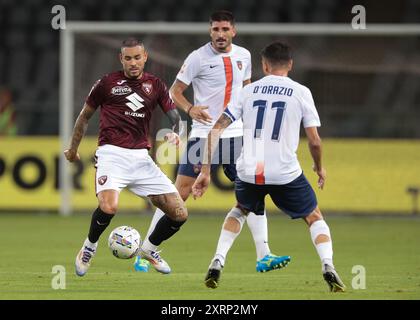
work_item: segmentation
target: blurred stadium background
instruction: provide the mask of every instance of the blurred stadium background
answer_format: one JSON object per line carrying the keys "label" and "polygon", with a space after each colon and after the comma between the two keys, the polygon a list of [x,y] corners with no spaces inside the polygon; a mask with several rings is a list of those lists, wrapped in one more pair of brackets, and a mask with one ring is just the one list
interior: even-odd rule
{"label": "blurred stadium background", "polygon": [[[238,24],[238,35],[235,42],[248,48],[253,56],[253,81],[261,77],[259,50],[270,41],[280,38],[288,41],[294,48],[294,70],[289,76],[311,88],[323,124],[320,131],[324,144],[324,162],[329,174],[326,189],[317,193],[323,212],[333,215],[415,216],[419,214],[420,156],[420,0],[385,1],[283,0],[209,0],[204,2],[191,0],[104,0],[64,1],[0,0],[0,125],[8,121],[6,109],[13,111],[10,130],[0,133],[0,214],[7,217],[7,223],[20,220],[23,213],[59,212],[61,206],[59,160],[63,148],[60,139],[59,91],[60,81],[60,31],[51,29],[52,7],[59,4],[65,6],[67,21],[132,22],[189,22],[206,23],[211,12],[221,8],[230,10],[235,14]],[[188,53],[210,40],[204,28],[204,34],[178,34],[128,32],[124,34],[90,32],[74,35],[74,90],[71,94],[74,104],[73,118],[68,120],[72,126],[93,83],[105,73],[120,68],[117,56],[121,39],[134,35],[143,40],[150,55],[145,69],[159,76],[170,86]],[[417,23],[418,34],[378,35],[335,35],[241,34],[240,23],[306,23],[308,28],[317,23],[350,24],[354,15],[350,12],[355,4],[366,7],[367,27],[374,23],[412,26]],[[88,134],[80,148],[82,161],[72,168],[74,188],[70,202],[74,212],[84,212],[86,222],[97,202],[94,193],[92,157],[95,150],[98,121],[97,115],[90,124]],[[189,212],[225,213],[234,201],[231,184],[220,174],[204,199],[188,202]],[[152,212],[150,205],[126,192],[121,197],[120,210],[127,212]],[[302,165],[311,181],[315,182],[306,145],[304,140],[299,150]],[[169,125],[158,109],[155,114],[151,139],[159,128]],[[166,164],[161,167],[173,180],[176,170],[175,166]],[[214,217],[217,224],[221,223],[222,215]],[[269,214],[273,217],[273,205],[269,204]]]}
{"label": "blurred stadium background", "polygon": [[[60,31],[51,29],[52,7],[58,4],[65,6],[67,21],[134,22],[204,22],[203,34],[127,33],[116,34],[91,32],[74,34],[73,92],[68,93],[73,99],[73,119],[67,119],[71,127],[93,83],[104,74],[120,67],[117,54],[121,40],[130,34],[142,38],[151,55],[145,69],[158,75],[170,85],[187,54],[209,40],[205,26],[210,12],[221,7],[232,10],[236,15],[238,23],[350,23],[354,15],[351,11],[355,1],[258,1],[249,0],[226,2],[217,0],[204,2],[159,0],[150,5],[149,1],[114,0],[110,1],[21,1],[18,5],[15,1],[2,0],[0,14],[1,40],[0,61],[1,104],[14,106],[16,137],[2,135],[0,153],[0,209],[56,210],[60,207],[58,158],[62,146],[57,138],[60,132],[59,112],[60,56]],[[299,35],[275,34],[241,35],[240,25],[236,42],[250,49],[253,55],[253,80],[261,77],[259,50],[269,41],[279,38],[287,40],[294,48],[295,67],[291,77],[311,88],[323,125],[320,130],[325,144],[325,162],[330,174],[329,187],[320,197],[323,209],[332,212],[409,214],[416,210],[416,194],[420,184],[420,125],[420,45],[419,34],[377,35],[372,36],[342,35]],[[98,115],[89,125],[90,139],[86,139],[81,145],[83,159],[74,173],[75,190],[71,202],[74,209],[85,210],[95,205],[93,190],[91,157],[95,149]],[[368,27],[370,23],[391,23],[402,26],[420,22],[420,2],[411,0],[399,1],[358,1],[366,7]],[[219,186],[199,203],[190,203],[193,209],[225,210],[233,200],[229,184],[221,175]],[[152,138],[158,128],[169,126],[165,118],[158,109],[154,118]],[[310,171],[310,160],[304,142],[300,151],[305,171]],[[138,201],[123,201],[120,208],[138,210]],[[162,166],[172,178],[176,170],[170,166]]]}

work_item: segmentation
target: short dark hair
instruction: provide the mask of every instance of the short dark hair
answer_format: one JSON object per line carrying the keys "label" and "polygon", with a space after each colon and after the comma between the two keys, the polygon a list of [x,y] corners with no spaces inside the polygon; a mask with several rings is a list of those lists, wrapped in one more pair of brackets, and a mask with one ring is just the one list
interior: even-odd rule
{"label": "short dark hair", "polygon": [[214,21],[218,21],[218,22],[222,21],[226,21],[230,22],[231,26],[235,24],[235,19],[233,13],[229,11],[225,10],[220,10],[211,14],[209,21],[211,25]]}
{"label": "short dark hair", "polygon": [[137,39],[133,37],[126,39],[122,42],[121,49],[129,47],[134,47],[139,46],[144,47],[143,43]]}
{"label": "short dark hair", "polygon": [[292,59],[291,48],[289,45],[284,42],[279,41],[275,41],[265,47],[261,52],[261,56],[266,60],[272,65],[284,65],[286,64]]}

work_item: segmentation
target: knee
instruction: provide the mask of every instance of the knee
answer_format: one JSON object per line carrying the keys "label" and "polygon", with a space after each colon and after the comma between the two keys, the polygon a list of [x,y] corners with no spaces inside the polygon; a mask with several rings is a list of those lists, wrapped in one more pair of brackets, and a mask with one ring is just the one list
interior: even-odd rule
{"label": "knee", "polygon": [[241,230],[243,225],[246,220],[246,214],[243,212],[238,208],[233,208],[227,215],[224,222],[223,228],[228,231],[230,231],[234,233],[239,233]]}
{"label": "knee", "polygon": [[99,204],[100,209],[104,212],[108,214],[116,214],[116,213],[118,209],[118,205],[116,202],[108,201],[101,201]]}
{"label": "knee", "polygon": [[170,217],[174,220],[179,222],[186,221],[188,217],[188,211],[185,205],[185,203],[181,196],[177,196],[172,203],[170,212],[169,213]]}
{"label": "knee", "polygon": [[226,217],[223,225],[223,229],[229,231],[233,233],[238,233],[240,232],[242,228],[241,228],[242,226],[239,220],[236,219],[231,217]]}
{"label": "knee", "polygon": [[[249,216],[247,215],[251,212],[250,211],[246,209],[245,209],[238,201],[236,205],[237,206],[233,207],[241,211],[242,215],[247,216]],[[265,214],[265,211],[264,212]]]}
{"label": "knee", "polygon": [[319,208],[320,207],[316,207],[313,211],[313,212],[309,214],[309,215],[304,218],[309,227],[315,222],[319,220],[323,220],[323,217],[321,212]]}
{"label": "knee", "polygon": [[185,222],[188,218],[188,211],[184,203],[183,204],[175,209],[175,220],[180,222],[183,221]]}

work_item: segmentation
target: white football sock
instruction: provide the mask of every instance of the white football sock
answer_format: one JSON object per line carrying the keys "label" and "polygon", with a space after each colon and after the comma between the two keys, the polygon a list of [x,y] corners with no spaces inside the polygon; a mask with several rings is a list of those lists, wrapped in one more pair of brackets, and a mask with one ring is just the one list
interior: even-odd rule
{"label": "white football sock", "polygon": [[268,254],[270,254],[270,249],[268,243],[268,234],[267,219],[266,214],[262,215],[257,215],[251,211],[247,217],[247,223],[250,230],[252,234],[256,248],[257,260],[261,259]]}
{"label": "white football sock", "polygon": [[241,231],[246,218],[242,213],[239,208],[234,207],[227,215],[225,219],[225,223],[228,218],[233,218],[237,220],[240,225],[239,232],[235,233],[227,230],[225,230],[223,226],[219,238],[215,256],[214,259],[219,259],[224,266],[225,260],[228,252],[232,246],[234,241]]}
{"label": "white football sock", "polygon": [[85,240],[83,246],[85,246],[91,249],[96,250],[98,245],[98,242],[94,243],[90,242],[89,238],[85,238],[87,239]]}
{"label": "white football sock", "polygon": [[148,239],[150,235],[154,230],[157,223],[165,214],[163,211],[158,208],[157,208],[154,214],[148,230],[146,235],[144,238],[144,239]]}
{"label": "white football sock", "polygon": [[[324,220],[316,220],[309,228],[312,240],[313,243],[321,260],[322,266],[323,268],[325,263],[333,267],[334,267],[333,262],[333,257],[332,240],[329,228],[327,224]],[[325,235],[329,237],[330,241],[317,244],[315,242],[316,238],[320,235]]]}
{"label": "white football sock", "polygon": [[143,242],[141,246],[141,247],[143,250],[152,251],[156,252],[157,250],[157,246],[151,243],[148,239],[147,237]]}

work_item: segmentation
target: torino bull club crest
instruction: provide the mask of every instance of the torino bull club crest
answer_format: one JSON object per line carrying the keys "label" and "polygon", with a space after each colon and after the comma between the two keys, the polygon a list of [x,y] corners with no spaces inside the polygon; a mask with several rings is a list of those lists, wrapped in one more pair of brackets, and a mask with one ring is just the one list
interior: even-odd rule
{"label": "torino bull club crest", "polygon": [[102,176],[98,178],[98,182],[100,185],[104,185],[105,184],[107,180],[107,176],[105,175],[103,176]]}
{"label": "torino bull club crest", "polygon": [[151,81],[147,81],[143,83],[142,84],[142,90],[148,95],[150,95],[151,94],[153,90],[153,86]]}

